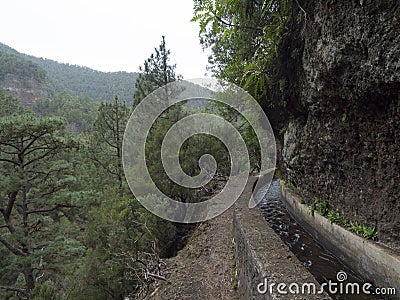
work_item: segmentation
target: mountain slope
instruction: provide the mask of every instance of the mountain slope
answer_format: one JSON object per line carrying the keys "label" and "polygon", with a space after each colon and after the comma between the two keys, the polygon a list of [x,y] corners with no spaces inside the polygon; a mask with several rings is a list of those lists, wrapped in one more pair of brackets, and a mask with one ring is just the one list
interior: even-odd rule
{"label": "mountain slope", "polygon": [[40,99],[47,98],[57,93],[66,92],[72,95],[85,95],[97,101],[110,101],[117,95],[121,100],[131,103],[133,99],[135,81],[138,75],[137,73],[119,72],[104,72],[96,71],[86,67],[60,63],[49,59],[40,58],[20,53],[6,45],[0,43],[0,88],[10,92],[28,106]]}

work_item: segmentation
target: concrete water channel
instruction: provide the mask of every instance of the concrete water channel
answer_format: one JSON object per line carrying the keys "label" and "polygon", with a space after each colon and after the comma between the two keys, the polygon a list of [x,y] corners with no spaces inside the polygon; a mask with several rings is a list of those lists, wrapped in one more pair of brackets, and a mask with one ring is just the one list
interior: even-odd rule
{"label": "concrete water channel", "polygon": [[[270,226],[280,237],[293,253],[314,276],[317,281],[321,284],[326,283],[330,281],[339,284],[342,279],[338,280],[338,276],[346,276],[346,282],[356,283],[360,286],[369,282],[373,282],[372,278],[364,278],[353,270],[351,266],[348,266],[338,259],[335,254],[330,252],[319,243],[298,223],[294,219],[287,210],[285,205],[282,201],[282,198],[279,180],[274,180],[271,184],[263,199],[259,204],[262,214]],[[324,290],[331,295],[332,299],[366,300],[375,299],[387,299],[379,295],[368,295],[361,292],[360,294],[351,294],[329,293],[328,287]]]}

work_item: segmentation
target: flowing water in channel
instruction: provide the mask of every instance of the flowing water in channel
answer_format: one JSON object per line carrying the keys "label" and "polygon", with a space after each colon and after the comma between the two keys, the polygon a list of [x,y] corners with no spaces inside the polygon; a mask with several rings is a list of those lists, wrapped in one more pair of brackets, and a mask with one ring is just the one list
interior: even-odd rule
{"label": "flowing water in channel", "polygon": [[332,253],[325,249],[308,234],[289,214],[281,200],[280,185],[279,180],[274,180],[259,206],[265,219],[266,219],[272,229],[276,232],[295,255],[315,277],[319,283],[331,281],[338,283],[337,276],[338,272],[345,272],[347,275],[347,280],[343,281],[343,284],[350,283],[359,283],[361,293],[358,295],[345,294],[339,295],[330,294],[333,299],[357,300],[376,299],[385,299],[374,295],[367,295],[362,293],[362,286],[365,282],[369,282],[367,278],[363,279],[357,275],[352,270],[337,259]]}

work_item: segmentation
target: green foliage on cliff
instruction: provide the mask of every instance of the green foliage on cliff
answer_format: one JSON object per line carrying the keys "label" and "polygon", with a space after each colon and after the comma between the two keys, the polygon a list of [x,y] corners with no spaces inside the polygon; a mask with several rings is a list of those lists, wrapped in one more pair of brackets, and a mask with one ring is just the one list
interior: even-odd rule
{"label": "green foliage on cliff", "polygon": [[326,200],[315,199],[315,201],[309,206],[309,211],[312,216],[316,212],[322,216],[327,218],[331,222],[345,227],[349,230],[367,239],[371,239],[375,240],[378,236],[378,233],[375,227],[370,227],[357,221],[350,221],[343,217],[342,216],[339,211],[332,207],[332,205]]}
{"label": "green foliage on cliff", "polygon": [[301,73],[300,64],[303,43],[300,32],[303,27],[306,14],[297,1],[277,0],[251,0],[247,1],[235,0],[194,0],[194,16],[192,21],[197,22],[200,28],[199,33],[200,41],[203,46],[210,49],[212,53],[209,58],[210,68],[213,76],[236,84],[248,91],[260,104],[270,120],[273,129],[276,133],[285,126],[290,116],[300,117],[304,115],[304,111],[299,101],[299,82],[298,77]]}
{"label": "green foliage on cliff", "polygon": [[211,48],[212,54],[209,59],[213,74],[217,77],[234,83],[247,90],[258,100],[266,96],[267,90],[272,83],[273,77],[271,73],[271,67],[278,52],[278,46],[286,30],[289,19],[290,4],[285,0],[242,1],[238,0],[194,0],[194,16],[192,20],[200,23],[200,40],[205,47]]}

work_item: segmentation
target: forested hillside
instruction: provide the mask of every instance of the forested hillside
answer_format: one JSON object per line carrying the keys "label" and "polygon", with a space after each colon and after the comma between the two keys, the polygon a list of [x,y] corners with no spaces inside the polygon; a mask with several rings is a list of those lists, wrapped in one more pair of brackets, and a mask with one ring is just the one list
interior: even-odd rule
{"label": "forested hillside", "polygon": [[25,58],[21,55],[11,50],[7,51],[7,49],[4,45],[0,44],[0,80],[3,81],[8,74],[12,74],[22,82],[26,87],[27,83],[26,81],[32,78],[41,83],[44,83],[46,78],[46,71],[35,63]]}
{"label": "forested hillside", "polygon": [[[46,98],[46,94],[51,95],[58,93],[66,92],[74,96],[85,95],[97,101],[112,101],[117,94],[120,100],[132,104],[135,87],[135,81],[138,75],[137,73],[117,72],[111,72],[107,73],[93,70],[89,68],[80,66],[59,63],[50,59],[40,58],[20,53],[13,49],[5,45],[0,43],[0,88],[14,92],[14,96],[21,95],[20,100],[22,103],[27,102],[34,102],[38,99]],[[23,94],[15,94],[17,88],[24,89],[35,89],[48,92],[27,101],[25,101]],[[21,83],[20,87],[16,84]]]}

